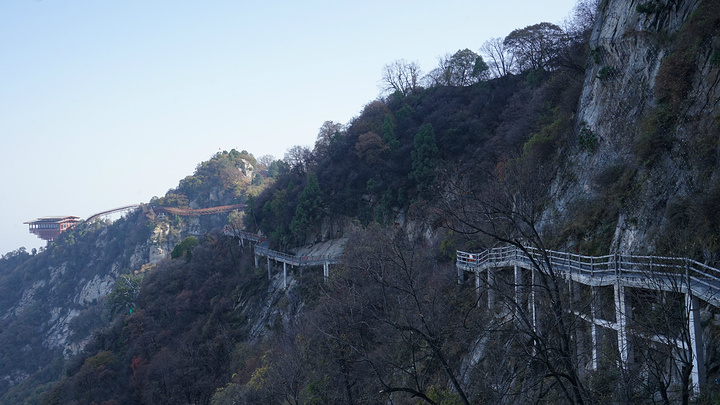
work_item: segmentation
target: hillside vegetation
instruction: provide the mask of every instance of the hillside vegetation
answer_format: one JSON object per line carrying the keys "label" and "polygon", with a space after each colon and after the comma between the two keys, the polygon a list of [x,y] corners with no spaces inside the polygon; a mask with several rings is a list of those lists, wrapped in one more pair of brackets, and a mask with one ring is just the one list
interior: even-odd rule
{"label": "hillside vegetation", "polygon": [[[588,367],[585,315],[600,301],[613,303],[612,286],[596,290],[578,288],[551,271],[534,284],[533,301],[542,309],[538,316],[529,304],[512,306],[507,298],[521,293],[507,276],[482,276],[487,289],[475,289],[472,281],[460,284],[453,259],[457,248],[474,251],[503,244],[565,250],[590,255],[636,252],[684,255],[715,266],[720,260],[717,174],[719,125],[717,101],[696,106],[697,87],[716,95],[718,71],[716,39],[720,34],[717,0],[641,3],[580,1],[564,27],[542,22],[483,43],[478,54],[466,48],[440,58],[438,66],[424,76],[415,63],[399,60],[385,66],[382,79],[386,92],[347,124],[324,122],[312,147],[292,146],[282,160],[235,151],[218,153],[163,196],[115,223],[83,224],[38,253],[15,251],[0,258],[0,339],[3,403],[74,404],[288,404],[677,403],[717,403],[720,391],[710,383],[699,397],[693,397],[688,355],[673,342],[685,342],[686,306],[681,289],[660,294],[632,291],[635,361],[621,368],[615,331],[604,332],[597,368]],[[290,269],[290,287],[283,289],[282,271],[263,259],[256,268],[252,248],[220,231],[225,226],[263,234],[271,248],[290,251],[341,237],[346,242],[341,264],[332,266],[330,280],[323,281],[321,269]],[[640,73],[636,66],[622,65],[630,35],[607,39],[600,35],[611,26],[645,30],[632,40],[653,42],[654,70],[642,97],[604,103],[629,89],[626,78]],[[720,323],[713,318],[718,309],[703,306],[707,382],[720,377]],[[247,211],[199,219],[156,215],[153,206],[198,208],[247,202]],[[108,281],[105,292],[86,302],[78,298],[84,282],[96,278]],[[62,316],[68,317],[65,342],[49,346],[50,330]],[[668,336],[672,343],[646,340],[642,335]],[[596,114],[622,107],[613,118]]]}

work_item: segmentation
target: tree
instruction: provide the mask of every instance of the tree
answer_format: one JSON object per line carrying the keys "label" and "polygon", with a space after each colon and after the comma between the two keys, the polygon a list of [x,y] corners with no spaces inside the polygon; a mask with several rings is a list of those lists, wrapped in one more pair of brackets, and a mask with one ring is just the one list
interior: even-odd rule
{"label": "tree", "polygon": [[257,162],[260,168],[266,170],[269,168],[272,163],[276,160],[274,156],[269,154],[266,154],[257,159]]}
{"label": "tree", "polygon": [[477,82],[487,77],[488,66],[478,54],[468,49],[458,50],[454,55],[448,55],[439,58],[439,64],[437,68],[430,72],[429,77],[430,81],[435,85],[450,86],[468,86]]}
{"label": "tree", "polygon": [[[513,359],[510,363],[517,368],[515,372],[525,376],[521,388],[509,386],[509,390],[525,399],[537,402],[541,398],[560,398],[569,403],[582,404],[588,401],[588,390],[582,377],[582,367],[575,353],[575,343],[581,313],[589,306],[589,302],[575,302],[567,280],[555,269],[545,246],[541,225],[548,191],[543,177],[548,172],[529,160],[516,162],[505,170],[501,179],[496,174],[473,168],[471,172],[458,172],[446,179],[445,204],[444,212],[446,224],[453,232],[470,237],[474,246],[492,246],[499,242],[511,245],[522,251],[533,264],[533,278],[517,284],[512,281],[488,280],[486,289],[499,297],[505,297],[497,301],[507,310],[500,312],[512,315],[512,322],[507,322],[503,317],[495,318],[489,326],[495,339],[507,342],[505,356]],[[526,298],[528,304],[514,299],[512,294],[516,287],[533,292],[532,299]],[[529,253],[529,246],[539,252],[540,258]]]}
{"label": "tree", "polygon": [[142,280],[142,276],[138,276],[130,274],[123,274],[118,278],[112,292],[106,297],[106,305],[109,309],[111,314],[115,314],[122,311],[132,310],[135,306],[135,301],[139,294]]}
{"label": "tree", "polygon": [[[599,4],[599,0],[581,0],[575,6],[570,16],[563,24],[564,33],[561,44],[558,51],[558,65],[564,67],[584,72],[587,64],[588,56],[588,45],[590,36],[597,14]],[[601,56],[597,47],[594,51],[594,60],[599,60]]]}
{"label": "tree", "polygon": [[419,81],[422,74],[421,70],[417,62],[408,62],[404,59],[400,59],[384,66],[381,82],[381,87],[384,92],[398,92],[404,96],[406,96],[419,88]]}
{"label": "tree", "polygon": [[369,132],[359,136],[355,148],[355,152],[360,159],[370,164],[378,164],[383,162],[383,155],[389,148],[380,136],[373,132]]}
{"label": "tree", "polygon": [[513,31],[504,39],[503,43],[513,54],[521,71],[531,70],[535,71],[550,70],[555,66],[555,60],[559,51],[564,33],[560,27],[547,21],[522,28]]}
{"label": "tree", "polygon": [[489,73],[496,78],[504,77],[512,73],[515,66],[515,61],[514,54],[510,52],[508,48],[504,43],[503,38],[491,38],[481,46],[480,51],[488,61]]}
{"label": "tree", "polygon": [[564,30],[570,37],[576,40],[588,40],[597,16],[600,0],[580,0],[574,7],[569,18],[564,24]]}
{"label": "tree", "polygon": [[344,126],[342,124],[331,121],[325,121],[319,130],[315,144],[315,151],[316,155],[321,155],[325,153],[329,145],[336,139],[341,135],[344,130]]}
{"label": "tree", "polygon": [[391,115],[388,113],[383,121],[382,128],[382,138],[385,143],[389,148],[390,152],[394,152],[400,145],[400,143],[395,134],[395,124]]}
{"label": "tree", "polygon": [[439,153],[432,124],[427,123],[420,126],[418,132],[414,138],[414,146],[411,152],[412,164],[412,169],[408,176],[417,182],[420,194],[427,196],[434,184],[435,174],[435,169],[439,161],[438,157]]}
{"label": "tree", "polygon": [[194,236],[189,236],[176,245],[171,253],[171,258],[176,259],[176,258],[185,257],[188,262],[192,257],[192,251],[195,247],[199,245],[198,239]]}
{"label": "tree", "polygon": [[312,162],[312,151],[307,147],[296,145],[287,150],[283,159],[289,169],[299,176],[304,176]]}
{"label": "tree", "polygon": [[[468,327],[473,315],[459,309],[466,298],[463,291],[457,289],[453,278],[437,267],[431,250],[422,244],[414,243],[403,232],[373,224],[370,228],[354,233],[347,244],[343,259],[344,266],[333,278],[329,287],[325,290],[317,309],[310,314],[321,333],[317,343],[325,348],[319,352],[327,359],[316,363],[337,365],[333,386],[346,387],[346,396],[342,403],[354,403],[354,398],[374,403],[402,401],[404,397],[420,400],[428,404],[445,403],[472,403],[467,393],[474,380],[463,380],[461,370],[462,357],[458,353],[464,345],[476,337],[475,331]],[[453,387],[449,390],[444,388],[448,382]]]}
{"label": "tree", "polygon": [[290,224],[290,229],[297,240],[301,241],[311,228],[319,223],[323,216],[324,212],[324,205],[321,191],[317,177],[315,173],[311,173],[301,195],[293,218]]}

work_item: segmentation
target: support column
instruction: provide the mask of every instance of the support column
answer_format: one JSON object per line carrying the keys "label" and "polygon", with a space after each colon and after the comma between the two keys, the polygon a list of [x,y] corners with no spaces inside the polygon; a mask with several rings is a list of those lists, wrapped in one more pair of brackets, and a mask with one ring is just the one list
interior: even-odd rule
{"label": "support column", "polygon": [[268,279],[271,280],[271,269],[270,258],[271,257],[267,256],[267,263],[268,275]]}
{"label": "support column", "polygon": [[518,307],[522,304],[522,285],[523,281],[522,276],[522,270],[519,266],[515,265],[514,268],[515,302]]}
{"label": "support column", "polygon": [[[588,360],[586,340],[584,338],[584,323],[580,323],[575,328],[571,329],[571,336],[575,343],[575,358],[578,365],[578,373],[580,378],[584,380],[586,373]],[[570,303],[570,309],[574,314],[577,310],[580,314],[582,306],[580,303],[582,302],[582,289],[581,284],[573,279],[571,274],[568,274],[567,280],[568,286],[568,291]]]}
{"label": "support column", "polygon": [[598,327],[597,323],[599,306],[599,295],[597,286],[591,286],[591,293],[592,296],[591,301],[591,317],[592,321],[590,326],[591,342],[592,347],[591,348],[591,367],[595,372],[598,368],[598,349],[600,342],[599,343]]}
{"label": "support column", "polygon": [[327,283],[329,279],[329,264],[328,262],[324,262],[323,267],[323,278],[325,283]]}
{"label": "support column", "polygon": [[283,262],[283,288],[286,289],[287,289],[287,263],[285,262]]}
{"label": "support column", "polygon": [[255,267],[258,268],[259,268],[259,255],[255,254],[254,256],[255,260]]}
{"label": "support column", "polygon": [[538,329],[537,311],[536,302],[536,286],[537,270],[533,269],[531,271],[531,281],[530,302],[532,321],[533,331],[537,333]]}
{"label": "support column", "polygon": [[625,293],[625,287],[618,282],[615,283],[614,290],[616,321],[618,341],[618,345],[622,366],[625,367],[630,359],[630,351],[628,339],[627,321],[632,316],[631,311],[631,307],[627,301],[627,297]]}
{"label": "support column", "polygon": [[479,272],[475,272],[475,281],[476,299],[478,307],[480,307],[481,287],[481,283],[482,283],[480,274]]}
{"label": "support column", "polygon": [[463,283],[464,279],[464,272],[462,268],[458,267],[457,268],[458,284],[460,285]]}
{"label": "support column", "polygon": [[690,348],[692,356],[692,370],[691,375],[693,387],[693,391],[696,396],[700,394],[701,389],[704,388],[706,378],[704,360],[704,348],[702,336],[702,328],[699,311],[699,300],[688,291],[685,295],[686,307],[688,311],[688,324],[690,339]]}
{"label": "support column", "polygon": [[494,289],[495,287],[495,283],[494,279],[495,275],[495,269],[491,267],[488,267],[487,272],[487,281],[488,303],[488,309],[492,311],[495,306],[495,297],[496,293]]}

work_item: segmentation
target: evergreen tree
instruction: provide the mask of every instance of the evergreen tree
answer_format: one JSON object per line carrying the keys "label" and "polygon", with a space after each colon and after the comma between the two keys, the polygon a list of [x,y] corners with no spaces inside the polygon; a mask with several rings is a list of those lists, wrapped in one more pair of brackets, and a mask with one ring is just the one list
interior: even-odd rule
{"label": "evergreen tree", "polygon": [[387,114],[384,119],[382,126],[382,135],[383,140],[390,150],[390,152],[395,152],[398,147],[399,147],[400,143],[395,134],[394,127],[394,123],[390,114]]}
{"label": "evergreen tree", "polygon": [[434,172],[439,160],[439,150],[437,146],[434,131],[432,124],[427,123],[420,126],[418,132],[414,138],[414,146],[411,153],[412,163],[412,169],[408,176],[417,182],[417,187],[421,196],[428,197],[435,180],[435,174]]}
{"label": "evergreen tree", "polygon": [[307,183],[301,194],[294,216],[290,224],[290,229],[297,240],[302,240],[307,231],[321,220],[323,215],[323,201],[322,194],[316,174],[311,172]]}

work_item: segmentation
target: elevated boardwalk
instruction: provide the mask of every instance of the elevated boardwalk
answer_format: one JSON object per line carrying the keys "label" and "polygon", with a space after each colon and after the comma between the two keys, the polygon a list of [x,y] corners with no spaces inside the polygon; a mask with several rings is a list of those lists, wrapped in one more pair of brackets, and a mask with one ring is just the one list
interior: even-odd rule
{"label": "elevated boardwalk", "polygon": [[265,238],[260,235],[225,227],[224,234],[228,236],[239,238],[242,244],[246,240],[254,244],[255,266],[259,268],[259,257],[266,257],[267,261],[268,279],[272,277],[270,260],[283,264],[283,286],[287,289],[287,266],[304,268],[302,267],[308,267],[323,266],[323,276],[326,281],[329,276],[329,266],[340,262],[342,257],[334,255],[302,255],[298,256],[270,249],[262,244]]}
{"label": "elevated boardwalk", "polygon": [[586,256],[550,250],[546,251],[547,261],[539,250],[528,247],[526,252],[515,246],[490,249],[480,253],[472,253],[457,251],[457,269],[470,272],[483,272],[491,268],[518,267],[530,270],[536,269],[548,272],[548,260],[552,270],[566,278],[588,286],[609,286],[619,284],[623,286],[666,291],[679,291],[689,293],[720,309],[720,270],[703,264],[692,259],[655,256],[642,256],[617,254],[602,256]]}
{"label": "elevated boardwalk", "polygon": [[[537,286],[535,274],[539,272],[550,274],[567,281],[571,290],[573,283],[590,286],[594,298],[598,288],[612,286],[614,293],[614,319],[602,319],[594,308],[588,316],[577,309],[570,311],[580,319],[590,324],[591,356],[591,369],[598,369],[599,328],[611,329],[617,332],[617,345],[623,368],[633,359],[628,336],[633,336],[664,344],[670,343],[688,354],[692,364],[691,378],[693,383],[693,391],[697,396],[705,383],[705,373],[703,335],[700,317],[700,300],[720,309],[720,270],[687,258],[627,255],[617,254],[602,256],[588,256],[548,250],[543,252],[530,247],[507,246],[487,250],[477,253],[457,251],[456,265],[460,283],[466,271],[476,275],[476,289],[481,290],[481,274],[485,273],[488,290],[488,307],[494,307],[493,280],[497,271],[510,268],[514,271],[515,296],[511,298],[519,304],[523,298],[518,292],[523,282],[523,270],[531,272],[532,279],[529,303],[534,317],[537,310],[534,297]],[[632,329],[631,325],[633,309],[627,292],[628,288],[678,293],[685,295],[686,340],[657,335],[645,335]]]}

